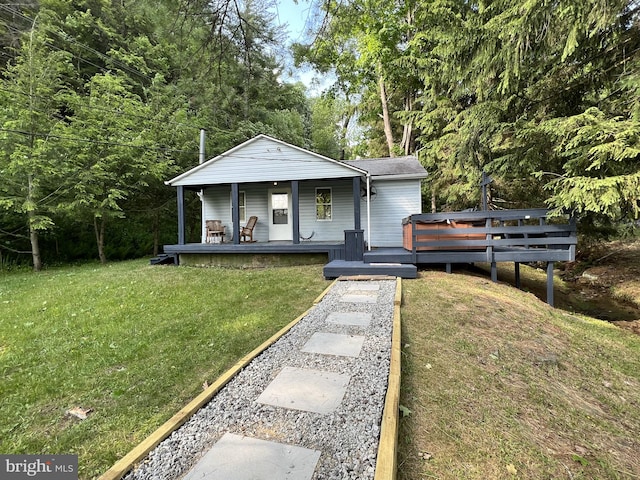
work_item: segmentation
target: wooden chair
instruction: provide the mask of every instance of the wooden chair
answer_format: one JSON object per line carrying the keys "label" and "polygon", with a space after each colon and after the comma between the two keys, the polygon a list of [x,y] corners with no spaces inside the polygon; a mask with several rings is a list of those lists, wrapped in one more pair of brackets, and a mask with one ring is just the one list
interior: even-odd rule
{"label": "wooden chair", "polygon": [[220,220],[206,220],[206,243],[223,243],[226,232],[225,226],[222,224]]}
{"label": "wooden chair", "polygon": [[[242,242],[256,242],[253,238],[253,231],[257,222],[258,218],[257,216],[251,216],[248,221],[245,227],[241,227],[240,232],[240,237]],[[248,236],[249,240],[246,240]]]}

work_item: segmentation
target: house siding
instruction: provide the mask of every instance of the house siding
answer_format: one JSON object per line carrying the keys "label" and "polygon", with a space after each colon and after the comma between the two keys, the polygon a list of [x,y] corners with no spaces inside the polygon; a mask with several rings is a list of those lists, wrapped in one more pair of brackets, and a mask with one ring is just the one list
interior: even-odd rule
{"label": "house siding", "polygon": [[363,175],[358,170],[339,162],[266,138],[257,138],[243,146],[228,153],[207,162],[186,175],[178,178],[171,182],[172,186],[186,185],[209,185],[239,183],[270,182],[276,181],[280,182],[305,179],[325,179],[353,177]]}
{"label": "house siding", "polygon": [[[371,203],[371,247],[399,247],[403,246],[402,219],[416,213],[422,213],[420,180],[374,180],[373,185],[377,192]],[[366,231],[367,226],[366,215],[366,197],[361,200],[362,218],[362,225],[365,230],[365,239],[369,238]]]}
{"label": "house siding", "polygon": [[[216,219],[220,219],[226,227],[227,236],[224,241],[232,242],[233,225],[231,207],[231,189],[230,185],[220,185],[204,189],[202,199],[202,210],[203,220]],[[267,185],[247,184],[240,186],[239,190],[245,192],[246,210],[246,219],[254,215],[258,217],[258,222],[255,227],[253,233],[253,238],[259,242],[268,242],[268,226],[266,222],[268,213],[267,206]],[[206,240],[205,226],[205,222],[203,221],[202,242]],[[240,224],[244,226],[246,220]]]}
{"label": "house siding", "polygon": [[[354,222],[352,180],[339,179],[330,181],[308,181],[300,182],[299,191],[300,234],[305,237],[313,236],[312,241],[333,241],[340,242],[344,240],[344,230],[354,228]],[[245,184],[239,186],[239,190],[245,192],[247,220],[252,215],[258,216],[258,222],[254,230],[254,239],[259,242],[269,242],[268,214],[268,190],[273,187],[269,184]],[[231,214],[231,185],[220,185],[204,189],[202,197],[202,215],[204,220],[213,219],[219,219],[226,226],[227,236],[226,241],[232,241],[233,224]],[[317,221],[315,213],[315,187],[332,187],[332,221]],[[205,223],[203,220],[202,235],[202,242],[206,240]],[[289,185],[278,184],[283,187]]]}
{"label": "house siding", "polygon": [[[352,181],[348,180],[322,181],[308,181],[300,183],[300,235],[307,238],[313,233],[312,241],[344,241],[344,230],[354,229],[354,209],[353,204]],[[332,191],[332,220],[316,220],[315,191],[316,187],[330,187]]]}

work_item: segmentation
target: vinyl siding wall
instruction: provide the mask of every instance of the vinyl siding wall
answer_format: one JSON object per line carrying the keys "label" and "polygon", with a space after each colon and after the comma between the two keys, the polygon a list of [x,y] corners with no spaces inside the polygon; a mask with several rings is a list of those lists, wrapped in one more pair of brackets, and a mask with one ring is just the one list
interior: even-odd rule
{"label": "vinyl siding wall", "polygon": [[[354,229],[352,179],[324,180],[300,181],[299,188],[300,233],[304,237],[312,236],[311,241],[344,241],[344,230]],[[371,247],[402,247],[402,219],[410,215],[422,213],[420,180],[375,180],[376,195],[371,204]],[[227,241],[232,241],[231,200],[231,185],[220,185],[206,188],[203,194],[202,219],[220,219],[227,229]],[[270,184],[241,184],[238,190],[246,192],[246,219],[253,215],[258,216],[258,222],[254,230],[254,239],[260,242],[268,242],[268,214],[267,197]],[[315,187],[329,187],[332,191],[332,220],[316,220],[315,209]],[[361,224],[367,239],[367,211],[366,198],[361,198]],[[202,241],[205,242],[205,229],[203,220],[202,233]],[[282,187],[291,185],[279,183]]]}
{"label": "vinyl siding wall", "polygon": [[[327,181],[305,181],[299,183],[300,234],[304,237],[313,236],[311,240],[316,241],[331,241],[340,242],[344,240],[344,229],[353,229],[354,223],[352,187],[352,179],[342,179]],[[202,242],[205,242],[206,234],[204,220],[213,219],[220,219],[228,232],[225,241],[231,241],[233,229],[231,206],[231,185],[219,185],[204,189],[202,200]],[[254,230],[254,239],[260,242],[269,242],[268,214],[268,190],[273,186],[269,184],[241,184],[239,190],[245,192],[246,206],[246,219],[253,215],[258,216],[258,221]],[[332,221],[317,221],[315,214],[315,187],[332,187]],[[279,182],[279,187],[291,187],[288,183]]]}
{"label": "vinyl siding wall", "polygon": [[175,181],[172,185],[215,185],[235,183],[268,182],[276,181],[281,182],[299,179],[323,179],[353,177],[361,175],[359,171],[346,165],[285,144],[278,143],[265,138],[259,138],[212,161],[207,162],[179,180]]}
{"label": "vinyl siding wall", "polygon": [[[421,185],[420,180],[375,180],[372,184],[375,188],[376,194],[371,203],[371,247],[399,247],[403,246],[402,237],[402,219],[413,214],[422,213],[421,198]],[[367,239],[366,229],[367,225],[366,216],[366,198],[361,200],[362,218],[362,225],[365,230],[365,239]]]}

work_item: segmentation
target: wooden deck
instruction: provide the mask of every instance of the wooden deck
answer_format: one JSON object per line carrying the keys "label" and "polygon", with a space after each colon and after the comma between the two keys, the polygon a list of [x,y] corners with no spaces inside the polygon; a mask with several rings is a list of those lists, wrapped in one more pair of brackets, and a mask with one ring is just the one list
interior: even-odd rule
{"label": "wooden deck", "polygon": [[323,271],[323,275],[328,279],[337,278],[341,276],[364,275],[385,275],[403,278],[413,279],[417,278],[417,266],[411,263],[391,262],[346,261],[344,260],[334,260],[325,265]]}
{"label": "wooden deck", "polygon": [[391,273],[404,278],[415,278],[405,266],[413,266],[435,264],[445,265],[447,272],[451,273],[453,264],[487,263],[491,265],[491,276],[493,281],[497,281],[497,262],[514,262],[517,287],[520,283],[519,263],[542,262],[547,264],[547,302],[553,306],[553,264],[557,261],[574,261],[577,240],[576,225],[573,219],[554,219],[552,224],[548,219],[549,211],[542,209],[522,210],[467,212],[454,212],[413,215],[403,221],[404,248],[382,248],[364,252],[362,261],[334,261],[325,266],[325,277],[330,278],[357,273],[376,273],[378,266],[385,265]]}
{"label": "wooden deck", "polygon": [[547,302],[553,306],[553,264],[557,261],[574,261],[577,240],[576,225],[573,219],[548,219],[549,211],[542,209],[524,210],[457,212],[413,215],[405,219],[402,226],[396,227],[403,229],[404,245],[392,248],[380,248],[365,252],[363,230],[346,230],[344,242],[304,242],[297,244],[285,241],[244,243],[222,243],[218,244],[194,243],[179,245],[164,245],[165,256],[154,259],[152,263],[178,262],[182,255],[271,255],[320,254],[328,261],[323,270],[325,278],[330,279],[345,275],[391,275],[403,278],[416,278],[418,265],[444,265],[449,274],[454,264],[487,263],[491,265],[491,279],[497,282],[497,262],[514,262],[517,287],[520,281],[519,263],[542,262],[547,264]]}
{"label": "wooden deck", "polygon": [[276,241],[272,242],[262,242],[242,243],[238,244],[228,243],[211,244],[207,243],[190,243],[182,245],[165,245],[164,250],[165,254],[173,255],[190,254],[290,254],[317,253],[327,254],[329,261],[338,258],[343,258],[344,243],[328,242],[303,242],[299,244],[295,244],[285,241]]}

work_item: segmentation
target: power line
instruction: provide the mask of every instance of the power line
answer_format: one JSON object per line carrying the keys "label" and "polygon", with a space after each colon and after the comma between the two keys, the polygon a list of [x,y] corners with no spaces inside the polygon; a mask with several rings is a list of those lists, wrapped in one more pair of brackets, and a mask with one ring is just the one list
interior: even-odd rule
{"label": "power line", "polygon": [[[66,103],[91,110],[101,111],[118,115],[125,117],[134,118],[161,124],[181,126],[200,130],[202,127],[179,122],[175,122],[168,120],[154,119],[147,116],[139,115],[128,113],[118,110],[111,109],[103,107],[88,105],[79,101],[75,102],[66,100],[63,102]],[[17,94],[29,97],[33,97],[41,99],[50,100],[50,97],[41,96],[41,95],[30,94],[16,90],[0,87],[0,91],[4,91],[10,93]],[[40,113],[46,113],[45,111]]]}
{"label": "power line", "polygon": [[116,146],[131,148],[165,152],[173,152],[193,154],[198,154],[199,152],[195,150],[192,151],[161,147],[151,147],[147,145],[137,145],[89,139],[77,137],[36,132],[29,132],[21,130],[4,128],[0,127],[0,131],[19,134],[27,136],[34,136],[46,138],[51,138],[103,145]]}
{"label": "power line", "polygon": [[[200,130],[202,127],[179,122],[174,122],[167,120],[158,120],[150,119],[147,117],[133,114],[129,114],[121,111],[109,109],[101,107],[91,106],[77,102],[74,103],[84,108],[108,112],[132,118],[136,118],[154,122],[186,127]],[[51,43],[46,43],[49,47],[59,51],[72,54],[73,56],[86,63],[93,66],[106,73],[110,73],[110,70],[102,66],[96,64],[81,56],[63,49]],[[29,96],[34,96],[22,92],[0,88],[0,90],[4,90],[8,92]],[[22,33],[19,29],[10,25],[5,26],[16,33]],[[0,53],[8,58],[14,58],[1,52]],[[36,95],[34,97],[45,98]]]}
{"label": "power line", "polygon": [[[132,74],[136,75],[152,82],[152,78],[136,69],[108,55],[98,51],[89,46],[78,41],[65,31],[59,32],[45,25],[45,28],[51,33],[66,41],[77,45],[93,54],[98,56],[104,60],[109,61]],[[0,3],[0,8],[14,15],[22,18],[34,24],[36,20],[18,11],[13,10],[6,5]]]}

